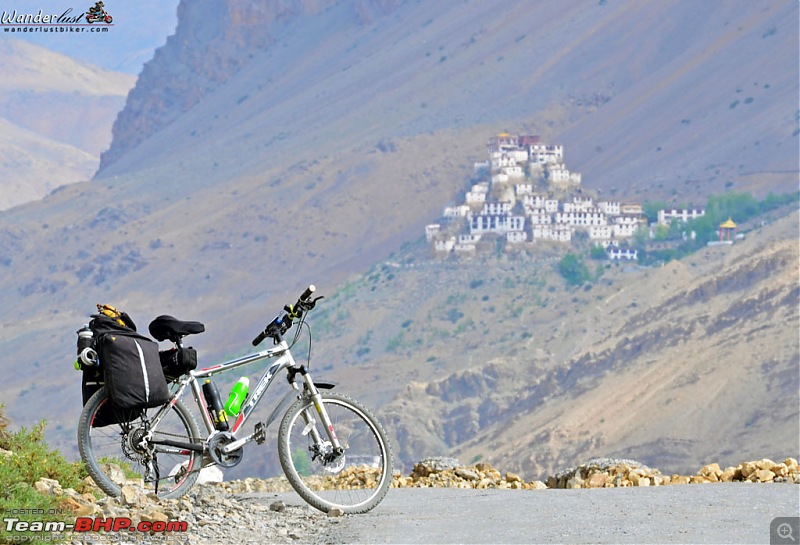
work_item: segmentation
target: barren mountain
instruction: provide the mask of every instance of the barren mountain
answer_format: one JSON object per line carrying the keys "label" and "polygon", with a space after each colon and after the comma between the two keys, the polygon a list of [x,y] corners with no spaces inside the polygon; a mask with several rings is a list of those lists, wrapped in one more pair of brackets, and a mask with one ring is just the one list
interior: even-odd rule
{"label": "barren mountain", "polygon": [[40,199],[59,186],[91,178],[98,165],[100,152],[109,145],[111,138],[110,127],[118,111],[123,107],[127,93],[134,81],[134,77],[101,69],[23,41],[4,36],[0,43],[0,69],[3,75],[0,85],[0,141],[4,152],[0,172],[3,182],[0,198],[0,210],[25,202]]}
{"label": "barren mountain", "polygon": [[[732,331],[718,317],[729,312],[746,327],[733,297],[713,294],[703,277],[724,271],[738,279],[733,292],[745,307],[759,293],[766,298],[758,323],[791,310],[791,288],[770,296],[760,275],[745,272],[775,260],[788,277],[791,268],[782,261],[793,250],[748,239],[747,244],[658,271],[608,271],[607,284],[573,294],[552,276],[559,248],[530,258],[468,263],[385,262],[390,254],[423,256],[417,245],[424,225],[439,217],[443,204],[460,199],[488,137],[502,130],[539,134],[548,142],[564,144],[569,168],[583,173],[584,185],[621,200],[655,198],[697,202],[726,189],[787,192],[797,188],[797,3],[597,2],[359,2],[196,2],[180,3],[178,30],[145,68],[114,128],[114,139],[94,180],[69,186],[40,201],[0,213],[0,360],[6,379],[0,391],[15,422],[50,419],[54,444],[71,449],[80,400],[77,374],[71,369],[76,331],[99,301],[124,308],[143,326],[158,313],[206,322],[208,332],[192,340],[203,362],[240,353],[277,310],[311,281],[333,298],[321,306],[314,361],[353,394],[386,409],[404,458],[441,448],[469,456],[512,457],[508,446],[520,441],[525,467],[534,472],[580,452],[615,451],[649,443],[659,453],[663,436],[698,441],[699,433],[664,433],[668,393],[630,399],[631,424],[618,421],[626,405],[611,405],[597,435],[569,408],[590,406],[588,385],[607,390],[618,373],[626,392],[654,390],[665,363],[677,359],[674,375],[692,374],[680,346],[704,359],[741,357],[722,342]],[[754,359],[735,359],[741,380],[750,381],[753,366],[779,378],[797,362],[797,337],[775,325],[776,343],[763,346]],[[538,408],[540,402],[556,408],[533,415],[514,441],[499,435],[519,405]],[[690,427],[704,418],[694,397],[671,400],[673,418]],[[742,421],[772,405],[761,395],[737,406]],[[774,449],[783,449],[794,412],[783,414]],[[716,422],[735,404],[708,399]],[[707,319],[696,299],[707,291],[716,310]],[[764,436],[743,434],[736,441],[756,451]],[[375,300],[351,301],[347,295],[363,284]],[[635,436],[632,425],[654,418],[653,430]],[[416,301],[424,315],[397,310],[404,300]],[[696,442],[679,464],[705,455]],[[724,440],[715,435],[707,447],[718,453]],[[572,382],[567,369],[577,369],[584,382]],[[625,336],[643,348],[631,354]],[[614,354],[624,354],[631,366],[619,363]],[[510,376],[525,378],[518,390]],[[709,385],[703,371],[695,383]],[[440,406],[441,418],[426,412]]]}

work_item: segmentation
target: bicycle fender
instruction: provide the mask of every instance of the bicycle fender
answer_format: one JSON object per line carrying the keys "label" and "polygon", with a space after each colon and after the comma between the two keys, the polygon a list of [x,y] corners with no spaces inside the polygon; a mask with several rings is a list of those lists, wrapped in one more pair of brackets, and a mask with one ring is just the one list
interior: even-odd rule
{"label": "bicycle fender", "polygon": [[272,422],[276,419],[278,415],[284,413],[292,403],[298,399],[298,394],[294,391],[289,391],[283,398],[273,410],[265,422],[265,428],[268,428]]}
{"label": "bicycle fender", "polygon": [[[284,413],[292,403],[298,399],[298,393],[294,391],[289,391],[273,410],[265,422],[265,429],[279,416],[277,415]],[[323,382],[315,382],[316,389],[323,389],[328,390],[333,389],[336,385],[335,383]]]}

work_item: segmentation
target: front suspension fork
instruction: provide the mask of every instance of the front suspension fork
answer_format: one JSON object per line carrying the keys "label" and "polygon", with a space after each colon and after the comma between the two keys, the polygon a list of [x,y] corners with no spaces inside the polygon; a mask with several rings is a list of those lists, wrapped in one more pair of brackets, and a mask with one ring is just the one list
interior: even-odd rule
{"label": "front suspension fork", "polygon": [[[344,450],[336,435],[334,428],[323,402],[321,394],[315,385],[310,375],[303,366],[298,371],[303,377],[306,391],[314,406],[324,427],[327,436],[333,448],[333,453],[336,458],[343,454]],[[316,427],[312,425],[314,420],[313,414],[309,414],[309,408],[302,413],[302,415],[314,443],[318,445],[322,443],[323,439],[320,435]],[[291,381],[292,387],[298,391],[300,389],[294,381]]]}

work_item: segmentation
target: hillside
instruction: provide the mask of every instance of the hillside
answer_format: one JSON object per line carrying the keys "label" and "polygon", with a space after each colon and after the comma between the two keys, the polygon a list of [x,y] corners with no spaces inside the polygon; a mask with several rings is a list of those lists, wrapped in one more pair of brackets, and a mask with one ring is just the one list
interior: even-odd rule
{"label": "hillside", "polygon": [[[204,363],[242,352],[277,309],[313,281],[324,294],[376,287],[362,307],[331,307],[325,342],[340,333],[341,344],[315,344],[315,358],[354,394],[387,411],[396,434],[413,439],[402,456],[444,447],[470,456],[505,455],[494,438],[519,391],[490,403],[491,419],[475,422],[477,398],[464,394],[457,373],[491,364],[501,385],[529,350],[524,370],[552,386],[553,420],[565,398],[558,369],[574,361],[590,385],[612,379],[599,373],[612,359],[602,355],[625,337],[649,336],[650,318],[639,313],[674,296],[717,269],[685,265],[667,281],[654,272],[616,273],[587,292],[566,292],[550,268],[561,250],[553,247],[530,262],[508,258],[464,267],[450,263],[407,266],[426,224],[437,218],[446,202],[460,200],[487,138],[501,130],[541,134],[546,141],[564,144],[570,166],[583,174],[585,186],[621,200],[661,197],[677,203],[727,189],[780,192],[797,190],[797,76],[785,66],[797,67],[797,4],[661,2],[639,4],[564,2],[477,3],[361,2],[358,10],[347,4],[300,2],[238,4],[182,1],[176,33],[145,68],[114,127],[114,139],[93,181],[73,184],[39,201],[0,213],[0,366],[6,379],[0,391],[13,421],[26,424],[48,417],[52,443],[71,453],[79,404],[78,377],[71,367],[77,330],[100,301],[126,309],[142,327],[160,313],[205,322],[208,331],[192,341]],[[446,424],[431,422],[425,406],[400,410],[394,399],[414,380],[408,397],[438,407],[450,377],[463,399]],[[547,455],[524,463],[534,471],[571,456],[565,440],[587,429],[579,420]],[[784,344],[764,347],[757,365],[777,360],[776,374],[796,352],[785,339],[798,340],[779,328]],[[657,440],[653,434],[636,443],[624,426],[601,446],[608,450]],[[701,319],[704,308],[663,307],[673,321]],[[618,307],[619,321],[600,320],[598,296]],[[699,353],[729,355],[726,348],[687,336]],[[739,294],[762,288],[760,277],[743,275]],[[408,436],[420,417],[436,435]],[[353,347],[369,348],[374,357],[357,366]],[[539,328],[528,336],[516,324],[523,318]],[[649,369],[636,361],[621,374]],[[398,304],[406,299],[420,304],[413,312]],[[654,358],[666,357],[667,349],[653,344]],[[625,297],[641,289],[635,308]],[[770,248],[749,248],[750,260]],[[530,420],[531,429],[547,432],[542,422]],[[392,252],[401,257],[395,265],[384,262]],[[624,317],[635,331],[620,333]],[[690,410],[695,399],[672,404]],[[684,460],[702,457],[699,445]],[[445,428],[459,430],[453,438],[439,433]],[[678,334],[662,323],[662,336]],[[623,284],[627,295],[612,298]]]}
{"label": "hillside", "polygon": [[385,408],[400,460],[407,465],[430,454],[449,453],[464,461],[483,460],[538,478],[593,457],[612,455],[636,459],[668,471],[686,471],[712,459],[732,465],[740,457],[762,452],[774,456],[799,449],[797,395],[800,358],[797,213],[748,234],[747,240],[732,247],[710,248],[660,268],[639,269],[628,265],[608,265],[601,279],[586,289],[567,290],[552,261],[492,258],[466,266],[445,262],[416,262],[398,266],[386,264],[352,281],[322,306],[321,315],[314,318],[315,342],[318,365],[347,385],[362,382],[366,397],[375,405],[391,401]]}
{"label": "hillside", "polygon": [[111,138],[110,128],[117,113],[123,107],[126,94],[136,79],[132,76],[100,69],[95,66],[78,62],[68,57],[29,43],[4,36],[0,44],[0,66],[3,76],[0,86],[0,141],[5,154],[0,169],[0,175],[4,181],[0,195],[0,211],[21,203],[39,200],[55,188],[72,182],[88,180],[97,168],[100,152],[109,145]]}

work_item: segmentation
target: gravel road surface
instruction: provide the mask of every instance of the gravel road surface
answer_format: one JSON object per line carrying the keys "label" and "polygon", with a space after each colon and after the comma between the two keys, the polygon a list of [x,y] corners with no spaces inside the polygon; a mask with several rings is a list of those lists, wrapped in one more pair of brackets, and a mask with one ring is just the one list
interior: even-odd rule
{"label": "gravel road surface", "polygon": [[[317,535],[298,535],[299,542],[318,543],[427,544],[476,543],[770,543],[770,525],[776,517],[800,517],[800,486],[788,484],[721,483],[636,488],[516,491],[512,490],[469,490],[436,488],[391,489],[382,504],[369,514],[328,519],[319,526]],[[287,505],[302,505],[302,500],[291,494],[280,494]],[[789,539],[776,541],[772,543],[793,543]]]}

